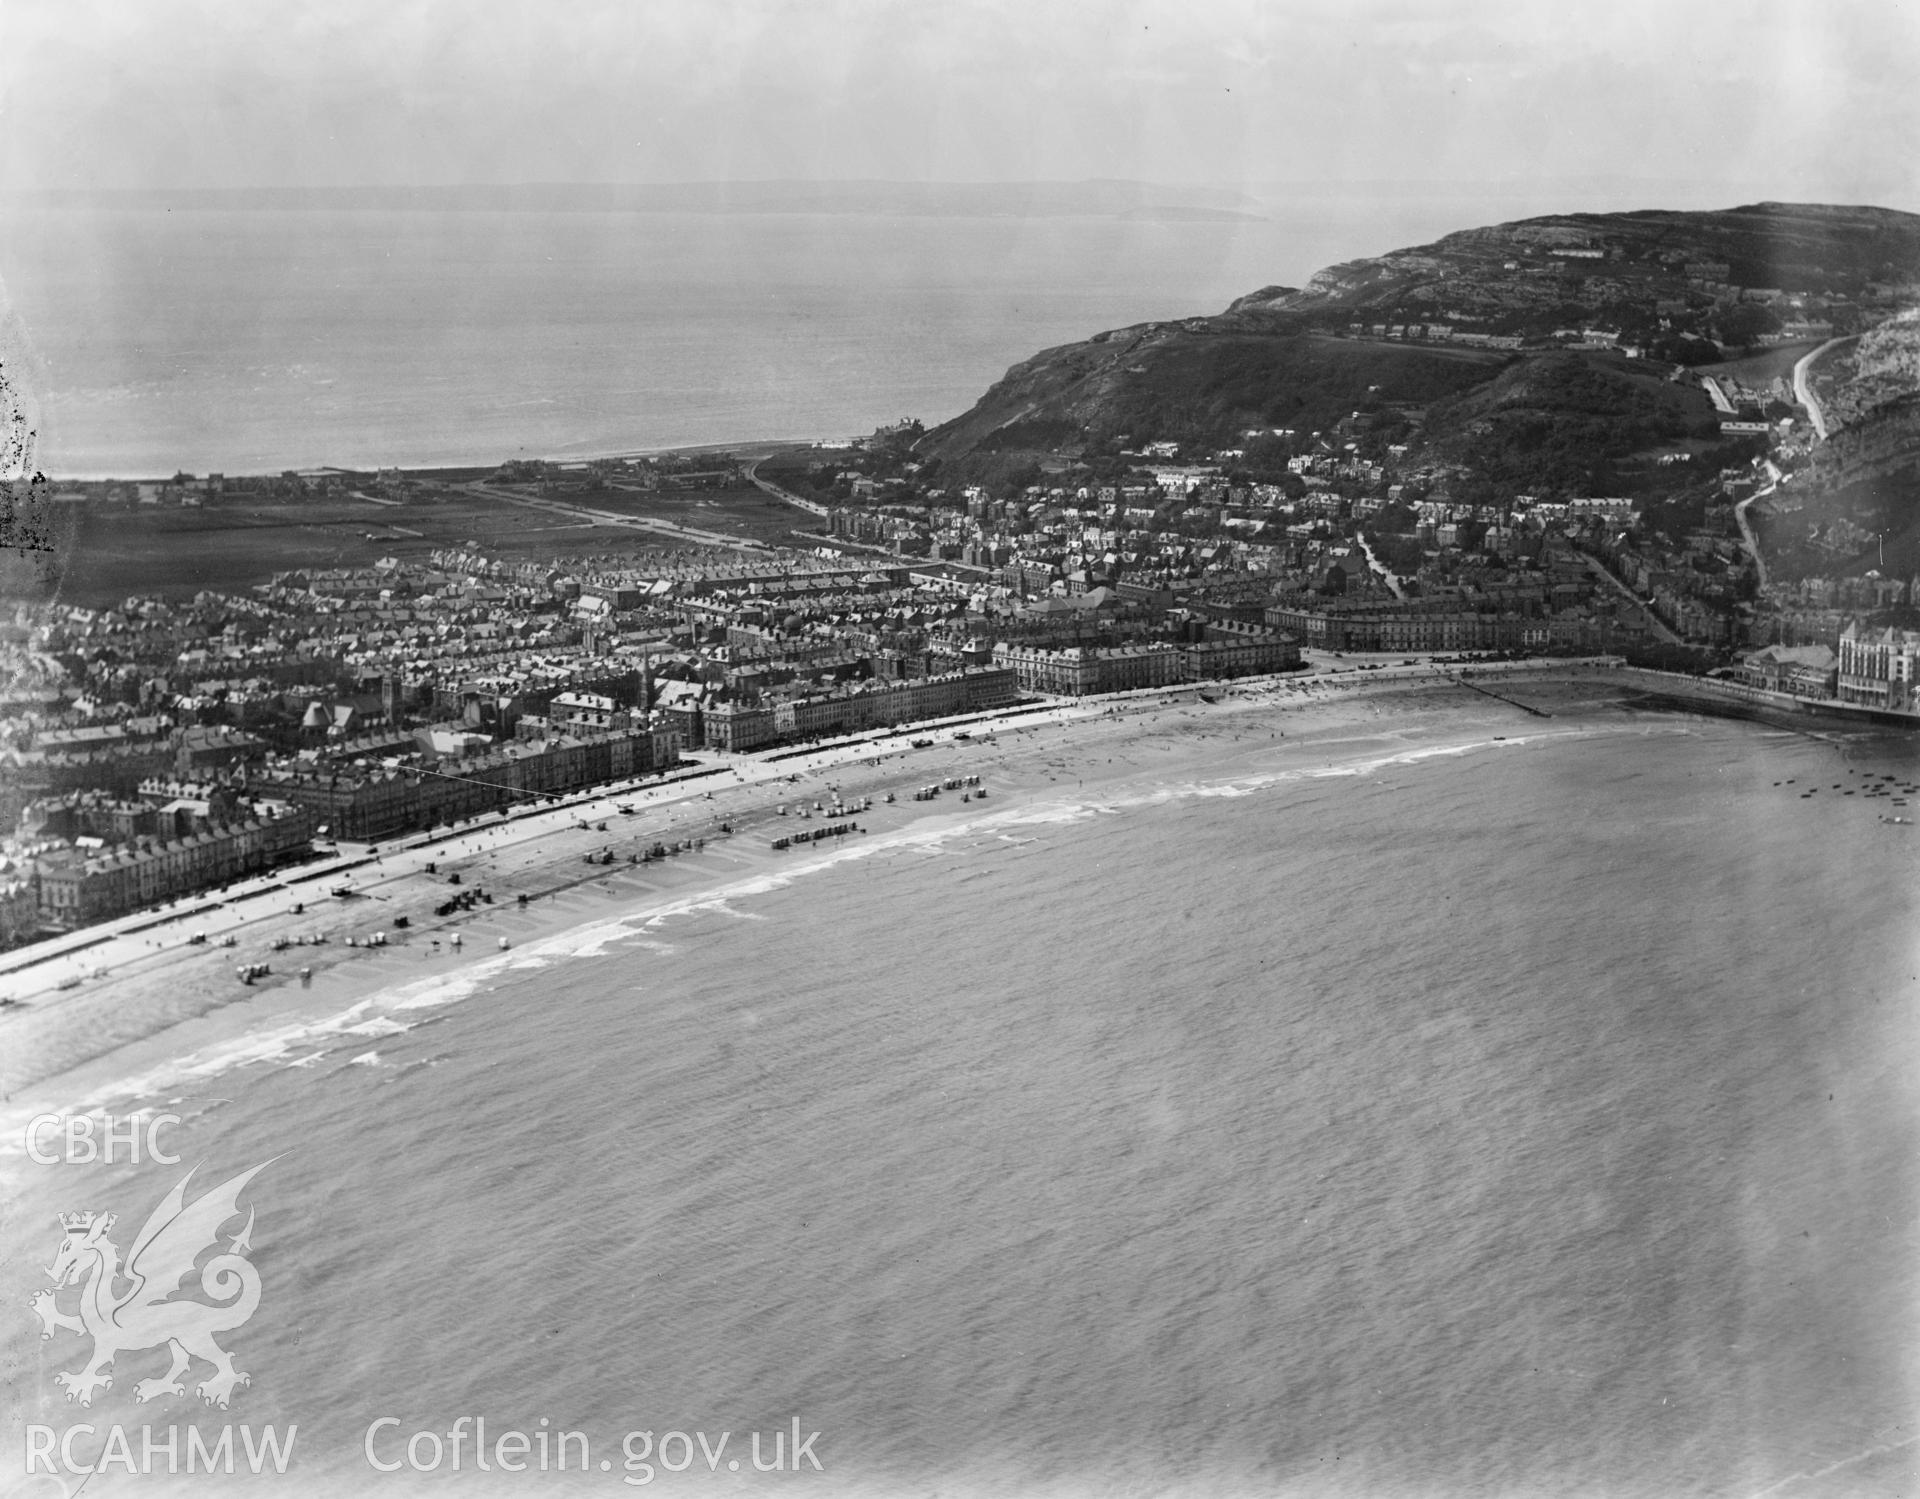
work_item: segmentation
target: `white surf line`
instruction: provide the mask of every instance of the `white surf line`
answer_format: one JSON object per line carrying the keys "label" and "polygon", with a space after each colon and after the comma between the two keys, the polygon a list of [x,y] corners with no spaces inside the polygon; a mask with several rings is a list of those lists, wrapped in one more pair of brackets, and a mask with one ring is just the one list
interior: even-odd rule
{"label": "white surf line", "polygon": [[1898,1442],[1870,1448],[1841,1459],[1812,1473],[1797,1472],[1756,1493],[1751,1499],[1763,1499],[1796,1482],[1815,1482],[1845,1468],[1874,1457],[1897,1451],[1920,1442],[1920,1436],[1913,1436]]}
{"label": "white surf line", "polygon": [[[454,971],[438,972],[365,995],[343,1011],[317,1019],[308,1018],[240,1036],[167,1061],[97,1089],[63,1112],[98,1112],[110,1103],[170,1093],[248,1065],[281,1063],[296,1049],[326,1041],[394,1032],[380,1027],[386,1017],[448,1006],[472,997],[493,979],[572,958],[596,957],[631,942],[657,951],[659,926],[670,917],[707,913],[754,920],[757,913],[741,912],[734,902],[783,889],[806,876],[896,849],[940,853],[949,842],[972,836],[1087,821],[1127,809],[1166,805],[1186,798],[1249,795],[1277,785],[1371,775],[1384,768],[1493,748],[1497,742],[1487,737],[1454,744],[1426,745],[1338,765],[1292,768],[1207,781],[1155,786],[1115,797],[1053,798],[966,815],[923,817],[890,832],[837,841],[813,854],[699,890],[660,899],[532,939],[524,946],[491,953]],[[1610,727],[1550,730],[1527,737],[1534,741],[1584,738],[1616,730]],[[10,1121],[0,1113],[0,1158],[12,1153]]]}

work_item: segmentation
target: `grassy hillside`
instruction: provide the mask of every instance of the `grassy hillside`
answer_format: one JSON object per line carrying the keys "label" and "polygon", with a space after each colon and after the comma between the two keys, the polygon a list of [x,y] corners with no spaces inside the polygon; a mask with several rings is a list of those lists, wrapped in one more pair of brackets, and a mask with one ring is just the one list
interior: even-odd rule
{"label": "grassy hillside", "polygon": [[920,452],[941,459],[944,474],[977,476],[1010,463],[1037,461],[1117,438],[1137,443],[1164,439],[1225,447],[1256,426],[1320,430],[1357,409],[1384,403],[1426,405],[1493,380],[1511,360],[1488,352],[1338,340],[1295,328],[1277,332],[1191,330],[1180,326],[1116,334],[1043,352],[1011,370],[968,413],[928,434]]}
{"label": "grassy hillside", "polygon": [[[1554,216],[1460,232],[1433,244],[1323,269],[1301,290],[1273,285],[1239,299],[1219,316],[1128,327],[1040,353],[1009,370],[967,413],[927,433],[916,448],[948,481],[987,480],[1034,467],[1059,468],[1092,446],[1170,440],[1210,447],[1238,446],[1248,428],[1323,430],[1353,411],[1386,404],[1426,408],[1425,436],[1440,456],[1477,467],[1497,485],[1611,490],[1617,466],[1635,454],[1684,441],[1712,443],[1719,429],[1700,391],[1613,356],[1567,352],[1569,343],[1640,345],[1647,350],[1752,349],[1802,315],[1838,332],[1884,319],[1901,286],[1920,284],[1920,216],[1874,208],[1761,204],[1718,212]],[[1482,345],[1510,337],[1526,352],[1493,352]]]}
{"label": "grassy hillside", "polygon": [[1710,402],[1696,383],[1674,384],[1612,356],[1554,353],[1520,361],[1486,386],[1432,409],[1428,426],[1440,451],[1451,460],[1469,465],[1496,484],[1530,490],[1558,489],[1576,493],[1607,493],[1618,488],[1612,465],[1628,454],[1689,438],[1716,438],[1719,428]]}

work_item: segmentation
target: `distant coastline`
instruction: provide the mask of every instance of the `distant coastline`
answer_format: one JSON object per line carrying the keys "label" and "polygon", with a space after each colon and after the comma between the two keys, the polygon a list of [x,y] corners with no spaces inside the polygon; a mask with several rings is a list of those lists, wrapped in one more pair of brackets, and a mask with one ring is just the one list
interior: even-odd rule
{"label": "distant coastline", "polygon": [[[733,455],[748,459],[761,458],[777,453],[850,441],[852,436],[840,439],[823,436],[755,439],[652,446],[617,447],[589,452],[541,455],[537,461],[565,464],[719,455]],[[495,474],[504,460],[498,455],[459,461],[420,464],[401,462],[341,463],[329,461],[298,465],[290,470],[299,473],[328,473],[371,479],[381,472],[398,473],[402,478],[441,482],[470,480]],[[166,472],[126,473],[83,473],[62,471],[44,476],[53,484],[165,484],[184,471],[177,467]],[[223,470],[226,478],[273,478],[289,470],[266,468]]]}
{"label": "distant coastline", "polygon": [[876,180],[643,183],[565,183],[259,186],[219,188],[68,188],[16,189],[0,196],[20,207],[194,211],[316,210],[460,212],[902,215],[920,217],[1091,217],[1255,222],[1264,217],[1247,194],[1233,189],[1158,184],[1136,181],[918,182]]}

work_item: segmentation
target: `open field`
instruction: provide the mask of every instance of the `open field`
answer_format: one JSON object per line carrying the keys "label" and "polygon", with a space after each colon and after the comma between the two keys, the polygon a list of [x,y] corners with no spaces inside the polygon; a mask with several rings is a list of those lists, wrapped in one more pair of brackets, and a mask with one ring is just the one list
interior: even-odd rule
{"label": "open field", "polygon": [[[522,506],[462,490],[412,495],[398,504],[365,500],[231,496],[191,508],[89,503],[61,505],[54,519],[55,552],[51,558],[9,558],[0,573],[0,594],[98,607],[118,603],[134,592],[187,600],[201,590],[242,590],[290,568],[366,566],[382,557],[423,558],[434,549],[476,542],[483,553],[498,558],[616,558],[659,546],[645,531],[534,514]],[[775,541],[808,517],[751,489],[740,491],[642,493],[610,490],[579,498],[583,505]]]}
{"label": "open field", "polygon": [[749,484],[713,490],[648,490],[615,483],[601,489],[574,495],[557,496],[560,502],[646,520],[657,520],[698,529],[738,535],[742,539],[784,545],[790,530],[819,524],[817,519]]}

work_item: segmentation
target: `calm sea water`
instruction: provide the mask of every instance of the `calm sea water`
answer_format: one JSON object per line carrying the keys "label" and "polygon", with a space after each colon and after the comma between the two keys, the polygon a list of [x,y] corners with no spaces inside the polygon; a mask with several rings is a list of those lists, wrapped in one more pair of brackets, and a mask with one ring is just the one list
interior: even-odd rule
{"label": "calm sea water", "polygon": [[[819,1492],[1751,1495],[1841,1465],[1803,1493],[1900,1492],[1883,1470],[1915,1435],[1914,832],[1877,822],[1884,806],[1773,785],[1915,769],[1912,745],[1564,706],[1540,737],[1469,717],[1427,732],[1241,760],[1218,781],[1130,783],[909,831],[741,881],[725,900],[613,921],[489,959],[477,983],[398,989],[347,1016],[127,1084],[130,1099],[188,1115],[178,1137],[211,1178],[280,1155],[254,1186],[264,1309],[230,1340],[253,1377],[232,1418],[297,1423],[308,1482],[366,1475],[361,1433],[384,1414],[401,1437],[483,1414],[491,1430],[581,1429],[614,1473],[567,1474],[569,1491],[613,1491],[625,1431],[731,1433],[742,1471],[655,1473],[668,1491],[763,1492],[798,1481],[750,1471],[747,1433],[818,1429]],[[18,1307],[40,1281],[57,1209],[111,1205],[136,1222],[172,1178],[146,1167],[34,1169],[0,1160],[16,1191],[0,1304]],[[39,1344],[24,1312],[0,1320],[11,1420],[74,1421],[49,1381],[76,1343]],[[219,1421],[188,1401],[136,1408],[121,1382],[86,1419]]]}
{"label": "calm sea water", "polygon": [[1104,219],[775,214],[55,210],[0,206],[0,279],[32,344],[6,363],[35,377],[43,419],[41,468],[60,477],[276,471],[289,466],[485,462],[776,437],[845,438],[908,414],[937,422],[965,410],[1008,366],[1041,348],[1146,319],[1208,314],[1264,284],[1300,284],[1320,266],[1530,212],[1598,205],[1397,194],[1274,203],[1264,221],[1191,223]]}

